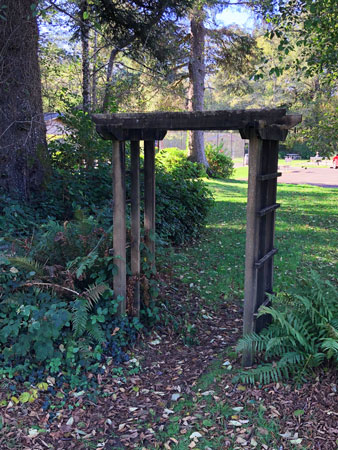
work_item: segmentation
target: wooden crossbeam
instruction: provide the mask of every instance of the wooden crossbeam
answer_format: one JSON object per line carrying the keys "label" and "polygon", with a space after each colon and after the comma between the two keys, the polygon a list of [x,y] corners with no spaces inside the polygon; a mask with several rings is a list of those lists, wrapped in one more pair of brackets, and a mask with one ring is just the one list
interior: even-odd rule
{"label": "wooden crossbeam", "polygon": [[148,140],[163,139],[163,137],[154,137],[152,133],[164,133],[168,130],[246,130],[252,128],[259,130],[270,129],[276,133],[280,130],[287,130],[301,121],[301,115],[286,115],[286,110],[277,108],[272,109],[231,110],[213,111],[181,112],[157,112],[125,114],[95,114],[91,116],[97,126],[97,130],[104,139],[112,139],[113,136],[118,139],[141,139]]}
{"label": "wooden crossbeam", "polygon": [[276,172],[274,173],[262,175],[257,175],[257,180],[260,181],[266,181],[274,179],[279,177],[283,174],[280,172]]}
{"label": "wooden crossbeam", "polygon": [[268,206],[259,210],[257,214],[261,217],[274,211],[280,207],[280,205],[279,203],[275,203],[275,204]]}
{"label": "wooden crossbeam", "polygon": [[274,248],[266,254],[254,264],[256,269],[259,269],[267,262],[277,253],[278,249]]}

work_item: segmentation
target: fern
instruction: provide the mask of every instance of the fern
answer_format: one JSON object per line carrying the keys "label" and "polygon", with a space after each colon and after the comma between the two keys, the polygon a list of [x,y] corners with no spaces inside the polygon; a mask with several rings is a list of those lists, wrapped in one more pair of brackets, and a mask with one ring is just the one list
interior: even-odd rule
{"label": "fern", "polygon": [[105,340],[104,335],[102,331],[99,326],[93,327],[89,320],[89,312],[93,307],[99,300],[101,296],[108,288],[105,284],[101,284],[97,285],[93,285],[86,289],[81,295],[74,303],[73,312],[73,324],[75,335],[77,337],[81,336],[86,332],[90,334],[97,342],[101,343]]}
{"label": "fern", "polygon": [[82,295],[87,299],[88,307],[88,308],[91,307],[98,302],[101,296],[108,288],[104,283],[100,283],[102,284],[97,284],[91,285],[84,291]]}
{"label": "fern", "polygon": [[79,299],[75,301],[73,309],[73,325],[75,336],[79,336],[83,335],[86,330],[88,319],[88,307],[87,302],[85,299],[79,298]]}
{"label": "fern", "polygon": [[258,316],[269,314],[273,319],[271,325],[262,331],[260,335],[254,333],[246,335],[238,342],[237,351],[243,351],[252,348],[259,354],[263,354],[264,359],[271,362],[262,364],[255,368],[240,371],[234,380],[249,383],[259,382],[266,383],[288,378],[292,376],[299,381],[303,381],[311,372],[314,368],[326,363],[338,364],[338,295],[334,286],[314,272],[310,272],[309,279],[299,281],[303,293],[284,293],[279,296],[281,301],[274,307],[261,307]]}
{"label": "fern", "polygon": [[104,333],[102,329],[97,323],[94,325],[90,323],[89,325],[88,323],[87,330],[88,334],[97,342],[100,344],[101,344],[106,341],[105,333]]}
{"label": "fern", "polygon": [[14,257],[9,257],[7,258],[11,264],[20,268],[28,272],[35,272],[37,275],[42,276],[43,274],[43,268],[38,262],[31,258],[27,257],[16,256]]}

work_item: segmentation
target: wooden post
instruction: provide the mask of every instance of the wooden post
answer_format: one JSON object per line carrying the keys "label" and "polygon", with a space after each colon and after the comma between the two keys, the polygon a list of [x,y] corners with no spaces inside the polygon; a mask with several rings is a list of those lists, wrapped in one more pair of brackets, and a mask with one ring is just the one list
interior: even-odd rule
{"label": "wooden post", "polygon": [[114,277],[114,294],[115,298],[119,297],[123,297],[118,306],[118,314],[121,315],[125,314],[126,308],[126,222],[125,211],[126,207],[125,178],[125,155],[124,142],[113,141],[113,153],[112,157],[113,165],[113,200],[114,204],[113,209],[113,239],[114,261],[118,269],[117,273]]}
{"label": "wooden post", "polygon": [[[267,320],[264,316],[257,320],[256,315],[259,307],[263,304],[270,304],[266,293],[272,293],[273,273],[273,256],[277,251],[274,247],[275,210],[280,206],[276,202],[276,195],[277,177],[281,174],[277,173],[278,161],[278,141],[260,139],[257,135],[257,131],[251,129],[249,133],[249,168],[248,191],[246,249],[244,306],[243,329],[243,335],[259,331],[267,324]],[[243,366],[252,366],[254,353],[251,349],[243,354]]]}
{"label": "wooden post", "polygon": [[131,271],[135,281],[134,289],[133,308],[132,314],[136,317],[140,317],[140,279],[139,281],[140,273],[140,183],[139,172],[140,150],[140,146],[139,141],[131,141]]}
{"label": "wooden post", "polygon": [[144,221],[145,239],[145,243],[151,254],[151,266],[155,271],[155,141],[145,141],[144,144]]}
{"label": "wooden post", "polygon": [[[257,272],[254,265],[258,258],[258,223],[256,213],[260,208],[261,198],[261,185],[257,179],[257,175],[261,172],[262,146],[262,140],[258,138],[255,130],[251,128],[249,143],[249,164],[248,187],[247,212],[246,244],[245,265],[244,309],[243,322],[243,335],[254,332],[254,316],[256,304],[257,292]],[[243,366],[251,366],[253,361],[253,351],[248,351],[243,354]]]}

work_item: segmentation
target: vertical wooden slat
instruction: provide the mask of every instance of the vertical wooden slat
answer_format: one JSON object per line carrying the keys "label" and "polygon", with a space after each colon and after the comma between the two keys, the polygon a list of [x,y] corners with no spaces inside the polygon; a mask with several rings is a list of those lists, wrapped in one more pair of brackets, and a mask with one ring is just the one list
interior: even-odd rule
{"label": "vertical wooden slat", "polygon": [[[273,262],[273,258],[271,258],[258,270],[257,283],[257,293],[255,313],[263,303],[268,304],[267,292],[272,294]],[[263,258],[267,254],[274,248],[274,240],[275,210],[261,218],[259,224],[260,231],[259,234],[259,258]],[[264,140],[262,154],[262,176],[272,173],[276,173],[278,164],[278,141]],[[272,205],[276,203],[276,192],[277,178],[268,179],[261,182],[261,207],[264,208]],[[266,315],[259,317],[256,321],[254,331],[259,332],[271,322],[271,316]]]}
{"label": "vertical wooden slat", "polygon": [[140,313],[140,283],[139,279],[140,275],[140,183],[139,172],[140,150],[140,145],[139,141],[132,141],[131,144],[131,271],[134,278],[134,287],[133,310],[132,312],[135,317],[139,317]]}
{"label": "vertical wooden slat", "polygon": [[[244,310],[243,321],[243,335],[254,332],[255,323],[254,316],[256,306],[257,292],[257,282],[258,272],[253,264],[258,260],[259,246],[259,223],[256,212],[261,209],[261,183],[257,177],[261,173],[262,167],[262,163],[263,141],[257,137],[255,130],[250,130],[249,151],[249,165],[248,188],[247,213],[246,245],[245,266]],[[248,351],[243,353],[243,366],[251,366],[253,361],[253,351]]]}
{"label": "vertical wooden slat", "polygon": [[126,207],[125,178],[125,155],[124,142],[113,141],[113,153],[112,157],[113,165],[113,200],[114,204],[113,209],[113,239],[114,261],[118,269],[117,273],[114,277],[114,294],[115,298],[119,297],[123,297],[118,306],[118,314],[121,315],[125,313],[126,309],[126,218],[125,211]]}
{"label": "vertical wooden slat", "polygon": [[144,144],[144,219],[145,239],[145,243],[151,254],[151,266],[155,271],[155,239],[154,241],[155,233],[155,141],[145,141]]}
{"label": "vertical wooden slat", "polygon": [[[276,141],[259,139],[252,129],[250,136],[249,165],[248,199],[247,212],[246,262],[245,269],[245,284],[243,328],[243,334],[258,332],[269,323],[270,317],[264,315],[256,320],[256,314],[259,308],[267,299],[267,292],[272,294],[273,282],[273,258],[265,258],[274,251],[275,210],[271,210],[266,214],[259,214],[259,212],[275,204],[276,198],[277,177],[266,176],[277,172],[279,143]],[[253,353],[252,349],[243,354],[243,366],[252,366],[253,358]],[[260,260],[265,260],[263,264],[256,264]]]}
{"label": "vertical wooden slat", "polygon": [[[279,141],[266,141],[266,145],[268,146],[269,157],[268,162],[267,173],[273,173],[277,171],[278,167],[278,159]],[[266,235],[266,239],[265,244],[266,252],[270,251],[274,246],[275,224],[275,220],[276,210],[267,216],[267,221],[266,225],[268,232]],[[265,292],[272,292],[273,288],[273,258],[266,264],[265,271]],[[268,184],[267,189],[267,205],[276,204],[277,186],[277,178],[270,180],[266,182]]]}

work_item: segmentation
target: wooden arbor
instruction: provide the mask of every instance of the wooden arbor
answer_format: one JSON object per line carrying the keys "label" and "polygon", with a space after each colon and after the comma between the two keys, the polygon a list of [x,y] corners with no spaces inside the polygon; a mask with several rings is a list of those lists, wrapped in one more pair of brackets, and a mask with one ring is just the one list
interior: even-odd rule
{"label": "wooden arbor", "polygon": [[[279,141],[285,140],[289,129],[301,122],[301,115],[286,115],[286,109],[265,109],[261,110],[238,110],[191,112],[165,112],[122,114],[97,114],[93,116],[97,131],[102,137],[113,141],[113,184],[114,206],[113,214],[114,226],[113,242],[115,261],[119,271],[114,278],[114,294],[123,298],[120,304],[119,312],[124,313],[126,309],[126,245],[124,141],[131,141],[131,272],[137,281],[140,271],[140,203],[139,168],[140,141],[144,140],[144,220],[145,242],[152,256],[152,263],[155,263],[155,245],[153,237],[155,230],[155,140],[162,140],[168,130],[239,130],[242,139],[249,139],[249,167],[245,275],[244,321],[243,330],[244,334],[261,330],[264,325],[264,317],[257,320],[257,311],[260,306],[269,303],[268,294],[273,292],[273,257],[277,251],[274,245],[275,211],[280,206],[276,201],[278,171],[278,157]],[[133,311],[135,315],[139,315],[139,284],[136,280]],[[243,364],[247,366],[252,364],[252,352],[244,355]]]}

